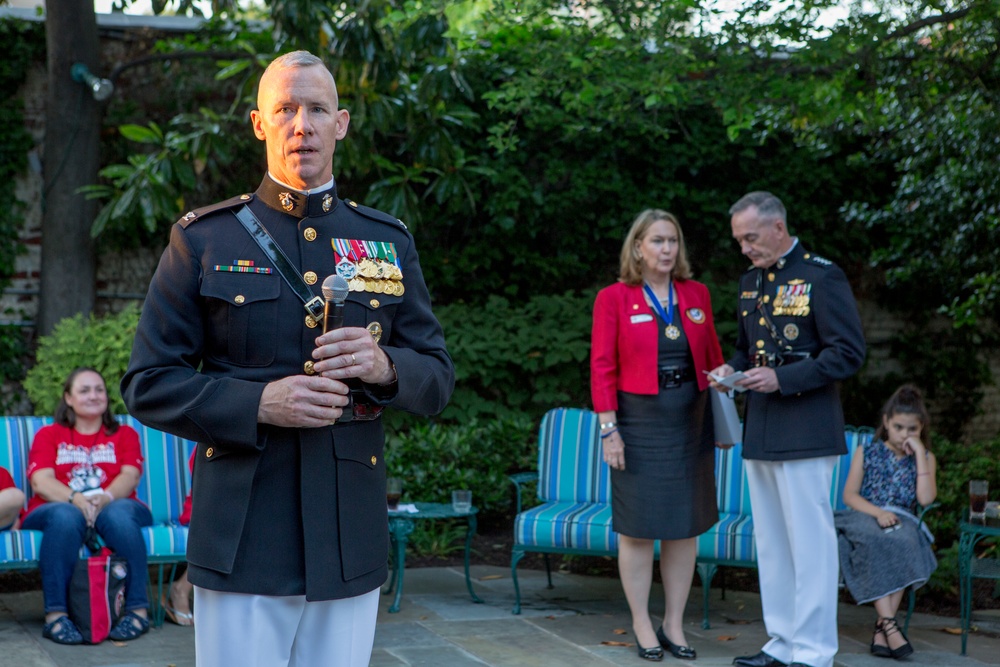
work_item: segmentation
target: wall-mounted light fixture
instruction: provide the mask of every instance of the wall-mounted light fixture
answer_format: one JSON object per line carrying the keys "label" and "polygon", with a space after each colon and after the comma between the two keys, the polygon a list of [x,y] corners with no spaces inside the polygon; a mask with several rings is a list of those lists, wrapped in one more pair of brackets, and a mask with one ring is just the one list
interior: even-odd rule
{"label": "wall-mounted light fixture", "polygon": [[100,78],[90,72],[87,66],[82,63],[74,63],[71,68],[71,76],[74,81],[83,83],[91,90],[93,97],[96,101],[103,101],[108,99],[114,92],[114,84],[110,80]]}

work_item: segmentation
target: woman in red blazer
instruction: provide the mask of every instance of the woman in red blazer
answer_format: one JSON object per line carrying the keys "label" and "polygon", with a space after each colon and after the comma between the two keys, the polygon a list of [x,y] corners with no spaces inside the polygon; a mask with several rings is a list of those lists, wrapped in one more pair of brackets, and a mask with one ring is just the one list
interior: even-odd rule
{"label": "woman in red blazer", "polygon": [[[644,210],[633,223],[621,251],[620,281],[598,292],[594,308],[591,362],[592,401],[600,419],[603,457],[611,468],[613,528],[619,535],[619,572],[630,609],[640,657],[659,662],[667,649],[677,658],[694,659],[697,653],[687,644],[681,622],[695,568],[696,537],[718,521],[714,469],[714,438],[706,372],[724,361],[714,327],[709,292],[703,284],[691,280],[681,228],[676,218],[665,210]],[[660,540],[660,565],[665,597],[664,623],[654,631],[648,609],[655,541]]]}

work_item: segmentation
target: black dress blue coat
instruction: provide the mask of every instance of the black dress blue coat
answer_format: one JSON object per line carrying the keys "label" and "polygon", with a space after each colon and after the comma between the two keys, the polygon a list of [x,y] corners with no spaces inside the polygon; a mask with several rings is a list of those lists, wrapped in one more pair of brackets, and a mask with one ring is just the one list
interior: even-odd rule
{"label": "black dress blue coat", "polygon": [[[424,282],[412,236],[398,219],[337,197],[335,187],[308,196],[291,192],[266,177],[257,192],[189,213],[175,224],[147,294],[127,371],[120,385],[129,412],[149,426],[198,442],[188,552],[190,582],[207,589],[267,595],[304,595],[310,600],[340,599],[366,593],[381,585],[387,577],[388,533],[385,494],[384,435],[381,420],[354,421],[316,429],[291,429],[256,423],[259,400],[266,383],[305,372],[320,331],[276,269],[267,257],[234,215],[247,204],[303,275],[310,271],[316,296],[324,279],[335,271],[332,238],[342,238],[394,243],[405,289],[401,296],[351,291],[346,302],[344,327],[381,325],[380,345],[394,363],[399,382],[389,391],[369,386],[357,400],[426,415],[441,412],[453,392],[454,370]],[[251,263],[253,271],[235,272],[232,267]]]}

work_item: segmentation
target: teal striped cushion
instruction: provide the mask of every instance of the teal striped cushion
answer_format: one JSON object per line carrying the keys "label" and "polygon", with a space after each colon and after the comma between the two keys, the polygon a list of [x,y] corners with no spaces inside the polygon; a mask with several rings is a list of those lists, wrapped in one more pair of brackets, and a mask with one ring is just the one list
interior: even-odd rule
{"label": "teal striped cushion", "polygon": [[594,412],[575,408],[557,408],[550,411],[543,417],[539,434],[539,472],[538,497],[543,502],[583,503],[588,502],[606,503],[610,501],[610,488],[609,469],[601,457],[598,418]]}
{"label": "teal striped cushion", "polygon": [[30,496],[30,489],[26,475],[26,470],[28,463],[28,454],[32,440],[36,432],[44,426],[52,423],[53,417],[11,416],[0,418],[0,465],[8,470],[12,475],[15,485]]}
{"label": "teal striped cushion", "polygon": [[719,522],[697,538],[697,555],[698,559],[719,560],[731,560],[750,563],[755,563],[757,559],[753,530],[753,521],[750,514],[732,513],[721,513]]}
{"label": "teal striped cushion", "polygon": [[732,448],[726,449],[715,448],[715,466],[717,501],[720,513],[745,514],[750,515],[750,499],[748,483],[742,457],[742,444],[736,444]]}
{"label": "teal striped cushion", "polygon": [[151,508],[154,524],[176,523],[181,513],[184,500],[190,487],[190,479],[188,459],[196,443],[145,426],[130,416],[125,416],[118,419],[122,424],[130,426],[138,432],[144,458],[144,469],[137,491],[137,498]]}
{"label": "teal striped cushion", "polygon": [[33,563],[37,565],[41,543],[42,533],[38,531],[6,531],[0,531],[0,570],[7,569],[13,566]]}
{"label": "teal striped cushion", "polygon": [[142,528],[147,547],[147,554],[151,560],[172,561],[185,560],[188,534],[188,527],[179,525],[155,525],[150,527]]}
{"label": "teal striped cushion", "polygon": [[861,447],[870,442],[874,434],[874,430],[867,427],[858,427],[846,426],[845,431],[845,441],[848,449],[847,453],[839,457],[835,465],[830,498],[833,510],[846,509],[843,499],[843,492],[849,472],[851,461],[857,448]]}
{"label": "teal striped cushion", "polygon": [[531,548],[552,549],[568,549],[610,553],[617,553],[618,538],[611,528],[612,518],[611,507],[609,503],[567,502],[554,502],[537,506],[521,513],[516,517],[514,531],[516,544]]}

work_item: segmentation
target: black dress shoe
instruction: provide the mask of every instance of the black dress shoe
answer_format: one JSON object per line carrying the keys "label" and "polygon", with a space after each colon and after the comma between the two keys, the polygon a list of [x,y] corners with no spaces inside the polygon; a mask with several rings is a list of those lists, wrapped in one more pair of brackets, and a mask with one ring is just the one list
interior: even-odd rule
{"label": "black dress shoe", "polygon": [[777,660],[771,656],[761,651],[754,655],[750,656],[741,656],[734,659],[733,664],[739,667],[784,667],[785,663]]}
{"label": "black dress shoe", "polygon": [[666,636],[661,625],[657,630],[656,634],[662,648],[669,650],[674,657],[680,659],[691,660],[696,659],[697,655],[695,650],[689,646],[682,646],[672,643]]}
{"label": "black dress shoe", "polygon": [[637,643],[637,649],[639,657],[646,660],[655,661],[662,661],[664,656],[663,651],[661,647],[645,648]]}

